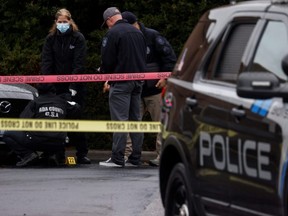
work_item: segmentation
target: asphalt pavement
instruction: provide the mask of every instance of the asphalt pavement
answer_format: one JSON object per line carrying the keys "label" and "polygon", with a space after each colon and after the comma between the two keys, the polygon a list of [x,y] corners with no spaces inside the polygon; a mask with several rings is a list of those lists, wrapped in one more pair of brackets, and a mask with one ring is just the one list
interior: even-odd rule
{"label": "asphalt pavement", "polygon": [[[149,215],[153,216],[164,215],[164,210],[161,201],[159,190],[158,168],[149,166],[149,160],[155,159],[157,155],[155,151],[143,151],[141,159],[143,166],[139,168],[115,169],[104,168],[99,166],[99,161],[106,161],[111,155],[111,150],[89,150],[88,156],[91,160],[92,164],[88,165],[79,165],[68,167],[64,166],[56,167],[48,167],[44,169],[40,166],[30,166],[26,168],[18,168],[9,165],[1,167],[0,186],[2,196],[0,196],[0,215],[11,216],[21,215],[34,216],[48,216],[83,215],[87,216],[98,215],[119,216],[126,215],[145,216]],[[66,147],[66,157],[75,157],[76,151],[74,147]]]}
{"label": "asphalt pavement", "polygon": [[[101,158],[91,158],[93,163],[88,165],[79,165],[68,167],[50,167],[32,166],[21,168],[7,166],[1,168],[0,183],[0,216],[96,216],[100,215],[111,216],[159,216],[164,215],[164,210],[161,201],[159,190],[159,177],[158,168],[149,166],[120,168],[106,167],[102,167],[94,162]],[[103,152],[99,153],[104,156]]]}

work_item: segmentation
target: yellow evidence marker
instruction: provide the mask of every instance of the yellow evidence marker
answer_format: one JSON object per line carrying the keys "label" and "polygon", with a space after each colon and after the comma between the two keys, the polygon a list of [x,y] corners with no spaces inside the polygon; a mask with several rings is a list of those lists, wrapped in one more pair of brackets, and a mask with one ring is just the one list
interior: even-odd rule
{"label": "yellow evidence marker", "polygon": [[75,157],[67,157],[66,160],[66,164],[69,165],[76,165]]}

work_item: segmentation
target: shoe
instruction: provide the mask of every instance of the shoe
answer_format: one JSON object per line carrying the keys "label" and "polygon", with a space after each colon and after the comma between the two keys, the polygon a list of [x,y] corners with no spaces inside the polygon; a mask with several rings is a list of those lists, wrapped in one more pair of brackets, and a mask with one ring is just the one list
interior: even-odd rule
{"label": "shoe", "polygon": [[138,167],[142,164],[140,163],[136,163],[138,164],[133,163],[128,159],[125,163],[125,167]]}
{"label": "shoe", "polygon": [[83,157],[77,157],[77,163],[80,164],[91,164],[91,160],[87,157],[85,156]]}
{"label": "shoe", "polygon": [[56,158],[56,155],[54,154],[52,154],[44,152],[44,153],[41,154],[39,158],[39,161],[41,165],[48,166],[58,166],[59,164]]}
{"label": "shoe", "polygon": [[30,164],[34,161],[40,157],[37,156],[39,155],[34,152],[30,154],[25,156],[26,157],[23,157],[21,161],[17,162],[16,165],[18,167],[24,167]]}
{"label": "shoe", "polygon": [[[50,155],[47,159],[47,165],[50,166],[54,167],[55,166],[59,166],[60,164],[58,160],[57,159],[56,155],[54,154],[52,155]],[[61,165],[63,165],[62,163]]]}
{"label": "shoe", "polygon": [[99,163],[100,166],[113,167],[123,167],[123,165],[120,165],[113,162],[111,158],[108,159],[108,160],[100,162]]}
{"label": "shoe", "polygon": [[55,157],[56,155],[56,159],[58,163],[58,165],[65,165],[66,161],[65,151],[58,151],[60,152],[56,152]]}
{"label": "shoe", "polygon": [[158,158],[152,160],[150,160],[149,163],[150,166],[154,166],[158,167],[159,166],[159,162],[160,162]]}

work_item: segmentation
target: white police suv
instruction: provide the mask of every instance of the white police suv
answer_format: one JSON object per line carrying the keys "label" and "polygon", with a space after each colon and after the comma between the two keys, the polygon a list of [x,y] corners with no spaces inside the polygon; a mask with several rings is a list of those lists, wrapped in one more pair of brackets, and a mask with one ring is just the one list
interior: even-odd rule
{"label": "white police suv", "polygon": [[257,0],[241,2],[210,10],[203,15],[191,34],[184,47],[170,78],[163,99],[164,103],[162,117],[163,130],[162,135],[163,140],[160,164],[160,189],[162,201],[165,208],[165,215],[208,215],[255,216],[288,215],[288,81],[288,0]]}

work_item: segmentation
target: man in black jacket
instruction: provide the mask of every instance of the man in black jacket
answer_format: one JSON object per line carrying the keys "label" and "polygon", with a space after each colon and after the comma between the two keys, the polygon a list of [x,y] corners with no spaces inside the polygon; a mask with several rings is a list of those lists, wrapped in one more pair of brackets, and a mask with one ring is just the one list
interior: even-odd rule
{"label": "man in black jacket", "polygon": [[[177,60],[176,56],[172,47],[165,37],[164,37],[157,31],[153,29],[145,27],[143,23],[137,21],[137,17],[132,12],[126,11],[122,13],[123,19],[125,19],[132,25],[141,31],[145,37],[147,45],[147,72],[168,72],[172,71]],[[141,112],[142,116],[147,112],[150,114],[152,121],[160,121],[160,117],[162,104],[161,95],[162,88],[166,85],[166,79],[158,79],[156,80],[146,80],[143,87],[141,98]],[[160,133],[156,137],[156,149],[157,157],[150,161],[150,165],[154,166],[158,166],[159,162],[161,146],[161,142]],[[127,159],[132,150],[131,144],[131,140],[128,136],[128,138],[125,155],[126,155]]]}
{"label": "man in black jacket", "polygon": [[[115,7],[109,7],[103,14],[104,24],[107,24],[109,29],[102,41],[101,55],[102,63],[101,68],[104,73],[129,73],[146,72],[146,46],[145,39],[142,33],[131,25],[125,20],[122,19],[121,12]],[[116,82],[110,82],[109,97],[109,104],[111,120],[118,121],[141,121],[140,110],[140,104],[142,88],[142,81],[118,81]],[[136,166],[140,165],[141,153],[143,141],[143,133],[132,133],[130,134],[132,142],[133,150],[125,165],[124,156],[125,148],[127,140],[127,133],[114,132],[113,136],[112,156],[108,160],[99,163],[100,166],[120,167],[127,166]]]}
{"label": "man in black jacket", "polygon": [[[33,161],[38,158],[37,151],[43,152],[47,155],[51,155],[56,154],[65,150],[65,140],[67,136],[66,132],[26,131],[5,131],[4,135],[3,140],[18,156],[21,160],[15,165],[18,167],[23,167],[29,165]],[[39,97],[32,101],[30,101],[20,115],[20,118],[47,119],[55,119],[76,118],[80,110],[80,106],[74,102],[70,102],[57,95],[55,88],[53,84],[39,84],[38,89]]]}
{"label": "man in black jacket", "polygon": [[[64,8],[57,11],[55,17],[55,21],[50,30],[43,47],[41,58],[41,74],[46,75],[79,74],[83,73],[85,68],[86,49],[86,43],[83,34],[79,31],[78,27],[73,20],[70,12]],[[66,98],[68,100],[72,100],[78,103],[81,107],[81,112],[83,112],[85,102],[84,99],[86,95],[86,86],[82,83],[55,83],[56,90],[56,94]],[[90,159],[87,157],[88,149],[85,133],[69,133],[69,144],[77,147],[76,148],[77,163],[82,164],[87,164],[91,163]],[[65,153],[63,153],[63,157],[65,157]],[[80,120],[83,117],[79,116]]]}

